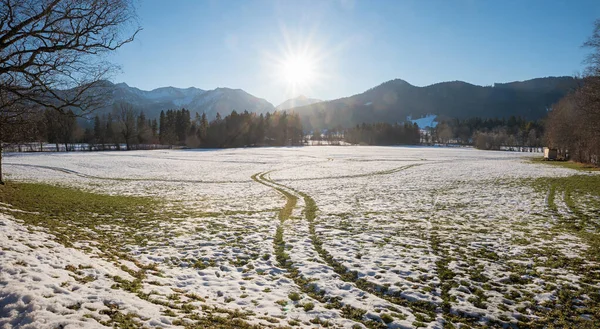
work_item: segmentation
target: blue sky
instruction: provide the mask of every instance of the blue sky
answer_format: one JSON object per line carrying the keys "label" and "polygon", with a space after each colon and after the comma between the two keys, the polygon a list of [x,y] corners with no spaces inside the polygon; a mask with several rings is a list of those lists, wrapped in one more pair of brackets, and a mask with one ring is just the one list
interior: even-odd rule
{"label": "blue sky", "polygon": [[[169,1],[141,0],[137,3],[139,22],[143,29],[134,42],[117,51],[110,59],[123,69],[112,80],[147,90],[167,86],[213,89],[218,87],[241,88],[276,105],[287,99],[302,94],[313,98],[333,99],[357,94],[388,80],[400,78],[420,87],[442,81],[460,80],[482,85],[548,76],[573,75],[583,71],[582,61],[588,51],[580,46],[592,32],[594,20],[600,18],[600,1],[575,0],[571,1],[533,0],[504,1],[472,0],[443,1],[373,0],[367,1],[349,0],[291,1],[183,0]],[[309,59],[313,74],[309,81],[293,87],[281,72],[281,65],[298,54]]]}

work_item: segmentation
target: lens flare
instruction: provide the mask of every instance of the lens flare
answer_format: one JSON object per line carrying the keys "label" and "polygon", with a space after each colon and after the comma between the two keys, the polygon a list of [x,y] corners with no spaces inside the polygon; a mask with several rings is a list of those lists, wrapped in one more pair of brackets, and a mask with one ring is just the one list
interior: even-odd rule
{"label": "lens flare", "polygon": [[315,70],[314,64],[308,59],[302,56],[291,56],[283,61],[281,67],[281,73],[286,81],[290,84],[295,85],[303,86],[304,85],[309,85],[313,82],[314,78]]}

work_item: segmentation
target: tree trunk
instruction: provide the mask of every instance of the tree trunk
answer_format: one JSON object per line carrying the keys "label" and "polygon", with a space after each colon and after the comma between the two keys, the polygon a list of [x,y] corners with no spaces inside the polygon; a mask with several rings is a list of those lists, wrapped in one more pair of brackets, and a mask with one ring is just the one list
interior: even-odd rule
{"label": "tree trunk", "polygon": [[2,154],[3,152],[2,143],[0,140],[0,185],[4,185],[5,184],[3,180],[2,167]]}

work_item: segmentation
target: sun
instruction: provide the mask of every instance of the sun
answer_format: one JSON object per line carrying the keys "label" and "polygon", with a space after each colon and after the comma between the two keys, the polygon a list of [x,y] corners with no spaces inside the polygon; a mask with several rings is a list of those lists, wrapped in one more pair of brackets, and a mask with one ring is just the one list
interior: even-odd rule
{"label": "sun", "polygon": [[263,49],[263,71],[268,78],[271,87],[275,90],[281,90],[283,95],[287,98],[294,98],[300,95],[316,95],[322,88],[327,88],[332,76],[331,72],[332,64],[331,56],[333,51],[337,51],[338,47],[334,44],[324,48],[316,36],[320,35],[317,30],[305,33],[296,31],[292,33],[283,25],[281,25],[281,35],[273,41],[274,49]]}
{"label": "sun", "polygon": [[293,55],[289,57],[282,61],[281,66],[281,73],[283,77],[290,85],[299,86],[305,86],[309,85],[314,82],[315,74],[315,64],[310,61],[310,59],[304,56]]}

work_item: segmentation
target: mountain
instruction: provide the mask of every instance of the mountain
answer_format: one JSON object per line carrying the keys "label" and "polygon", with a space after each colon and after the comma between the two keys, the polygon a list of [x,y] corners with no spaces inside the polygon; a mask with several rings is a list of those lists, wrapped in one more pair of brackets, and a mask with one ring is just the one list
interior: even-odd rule
{"label": "mountain", "polygon": [[309,98],[303,95],[299,96],[285,101],[276,107],[277,110],[284,110],[291,109],[291,108],[304,106],[320,102],[322,102],[322,100]]}
{"label": "mountain", "polygon": [[338,126],[350,127],[363,122],[403,122],[410,116],[415,119],[430,115],[463,119],[471,117],[494,118],[520,116],[530,120],[536,120],[545,116],[549,107],[578,86],[579,81],[571,77],[548,77],[508,83],[497,83],[492,86],[479,86],[460,81],[444,82],[422,87],[414,86],[401,79],[391,80],[357,95],[293,108],[301,117],[305,129],[326,128]]}
{"label": "mountain", "polygon": [[211,90],[204,90],[192,87],[188,88],[163,87],[148,91],[129,86],[125,83],[114,84],[108,81],[103,84],[103,91],[110,97],[106,101],[107,106],[97,112],[104,113],[112,110],[112,105],[116,102],[126,102],[132,104],[136,109],[144,111],[148,118],[157,118],[162,110],[186,108],[192,115],[206,113],[209,119],[215,118],[218,112],[223,116],[230,114],[234,110],[241,112],[246,111],[260,113],[273,112],[275,109],[272,104],[263,99],[251,95],[240,89],[218,88]]}

